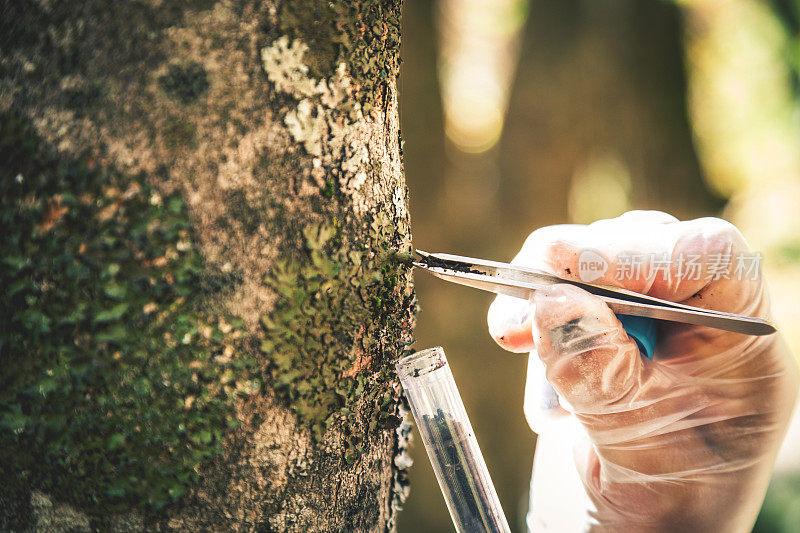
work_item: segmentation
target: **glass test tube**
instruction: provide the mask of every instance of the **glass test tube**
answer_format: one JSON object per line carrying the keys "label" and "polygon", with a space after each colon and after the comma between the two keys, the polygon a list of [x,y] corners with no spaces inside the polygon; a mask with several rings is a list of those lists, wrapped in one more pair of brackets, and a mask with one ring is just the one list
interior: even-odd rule
{"label": "glass test tube", "polygon": [[455,526],[458,532],[509,532],[510,530],[489,474],[442,348],[436,347],[415,353],[400,360],[396,365],[399,376],[418,428]]}

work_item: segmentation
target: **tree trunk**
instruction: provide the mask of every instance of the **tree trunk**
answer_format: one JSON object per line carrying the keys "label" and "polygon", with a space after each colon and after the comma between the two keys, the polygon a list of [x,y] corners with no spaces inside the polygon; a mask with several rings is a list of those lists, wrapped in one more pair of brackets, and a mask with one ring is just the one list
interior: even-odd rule
{"label": "tree trunk", "polygon": [[406,261],[410,237],[397,108],[396,80],[399,64],[399,0],[297,0],[88,1],[75,2],[1,0],[0,7],[0,173],[3,310],[0,349],[0,530],[145,530],[372,531],[390,529],[406,488],[402,458],[408,426],[402,423],[394,361],[409,348],[416,306]]}

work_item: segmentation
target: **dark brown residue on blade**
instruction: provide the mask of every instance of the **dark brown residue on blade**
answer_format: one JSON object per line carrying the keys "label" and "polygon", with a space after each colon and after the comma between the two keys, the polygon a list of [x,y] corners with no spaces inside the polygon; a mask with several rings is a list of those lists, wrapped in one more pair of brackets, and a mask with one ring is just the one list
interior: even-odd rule
{"label": "dark brown residue on blade", "polygon": [[428,267],[437,268],[441,268],[466,273],[481,274],[485,274],[485,272],[476,269],[470,268],[470,266],[457,261],[438,258],[431,255],[425,255],[427,256],[422,256],[420,262]]}

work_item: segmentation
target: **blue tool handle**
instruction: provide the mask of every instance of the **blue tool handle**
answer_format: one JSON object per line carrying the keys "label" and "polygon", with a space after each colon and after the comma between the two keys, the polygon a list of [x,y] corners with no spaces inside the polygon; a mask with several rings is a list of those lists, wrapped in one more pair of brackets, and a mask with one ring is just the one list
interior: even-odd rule
{"label": "blue tool handle", "polygon": [[640,350],[641,354],[652,360],[655,347],[657,340],[658,328],[657,321],[653,319],[637,316],[619,314],[617,317],[630,337],[635,340]]}

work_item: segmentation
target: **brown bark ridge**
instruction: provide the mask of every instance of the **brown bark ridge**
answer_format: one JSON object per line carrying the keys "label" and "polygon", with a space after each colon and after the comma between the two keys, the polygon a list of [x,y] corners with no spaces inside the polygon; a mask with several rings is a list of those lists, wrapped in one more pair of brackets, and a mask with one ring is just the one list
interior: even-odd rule
{"label": "brown bark ridge", "polygon": [[[45,212],[29,235],[69,235],[68,219],[80,206],[99,224],[111,224],[142,189],[156,213],[147,230],[163,221],[156,207],[169,198],[181,198],[191,225],[189,240],[203,259],[193,290],[174,300],[193,316],[211,316],[214,328],[202,326],[181,334],[184,345],[198,338],[217,347],[191,354],[188,390],[197,392],[178,397],[174,417],[193,412],[209,393],[230,399],[232,424],[188,437],[153,435],[147,442],[157,443],[148,484],[165,488],[165,500],[137,493],[138,476],[117,484],[125,455],[101,475],[82,437],[56,446],[36,421],[34,409],[12,379],[0,395],[0,441],[36,459],[25,462],[0,454],[0,530],[31,531],[151,530],[210,531],[380,531],[391,529],[405,490],[403,451],[407,434],[393,362],[409,348],[416,304],[404,254],[411,250],[406,188],[402,170],[396,79],[399,65],[399,0],[297,0],[88,1],[76,2],[4,0],[0,4],[0,111],[9,131],[26,131],[51,163],[34,166],[2,153],[4,210],[12,204],[14,217],[34,204]],[[94,213],[92,195],[14,193],[14,187],[53,173],[65,161],[73,161],[92,175],[115,175],[117,182],[98,184],[106,203]],[[164,391],[184,390],[179,377],[165,376],[134,411],[141,421],[106,437],[102,424],[96,432],[114,453],[141,454],[131,442],[151,429],[150,416],[171,416],[168,409],[152,414],[146,405]],[[125,411],[128,389],[114,390],[114,376],[79,398],[73,411],[91,412],[104,393]],[[104,336],[87,356],[94,369],[129,356]],[[204,457],[177,480],[162,479],[167,466],[185,459],[176,450],[192,448]],[[141,268],[166,269],[189,245],[181,240]],[[133,313],[124,301],[91,322],[106,325]],[[165,316],[155,302],[142,306],[141,325]],[[165,343],[181,348],[170,320],[161,321]],[[0,363],[27,360],[7,342]],[[254,379],[241,379],[236,361],[252,360]],[[220,370],[203,390],[204,365],[223,365]],[[23,252],[5,249],[2,255],[22,254],[15,268],[33,268]],[[136,335],[133,322],[121,322],[128,340]],[[53,368],[33,362],[36,371],[52,376]],[[117,285],[107,285],[106,294],[125,294]],[[162,272],[167,285],[178,283],[168,271]],[[46,278],[29,289],[45,291]],[[35,356],[50,361],[44,347]]]}

